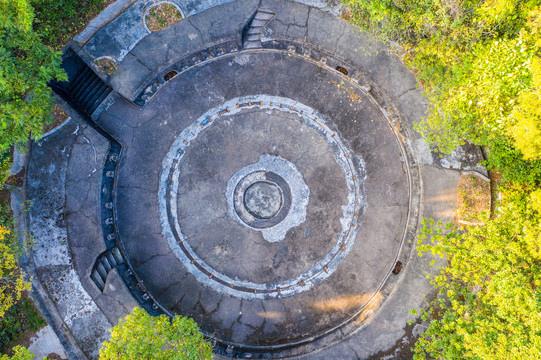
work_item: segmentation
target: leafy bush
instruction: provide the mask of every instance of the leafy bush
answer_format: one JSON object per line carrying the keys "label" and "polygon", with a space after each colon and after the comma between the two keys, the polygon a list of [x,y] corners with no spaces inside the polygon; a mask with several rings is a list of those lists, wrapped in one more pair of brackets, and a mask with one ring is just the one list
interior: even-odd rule
{"label": "leafy bush", "polygon": [[0,318],[4,317],[6,311],[20,299],[24,291],[30,290],[30,284],[24,280],[24,275],[18,266],[17,260],[20,254],[20,250],[10,231],[2,225],[0,225],[0,305]]}
{"label": "leafy bush", "polygon": [[20,301],[11,307],[0,320],[0,352],[6,352],[14,341],[16,341],[25,333],[33,333],[46,326],[46,322],[28,297],[23,297]]}
{"label": "leafy bush", "polygon": [[31,133],[37,138],[41,135],[44,121],[50,121],[53,102],[51,95],[51,91],[46,84],[50,79],[55,78],[66,81],[66,75],[60,67],[60,54],[50,49],[42,43],[37,33],[33,31],[32,24],[34,17],[33,9],[27,1],[0,0],[0,156],[8,151],[12,145],[21,142],[25,143]]}
{"label": "leafy bush", "polygon": [[[0,357],[0,360],[31,360],[35,358],[34,354],[30,353],[28,349],[25,348],[20,346],[17,346],[13,349],[14,355],[10,357],[11,356],[5,355],[5,354]],[[43,360],[47,360],[46,356]]]}
{"label": "leafy bush", "polygon": [[85,27],[88,21],[99,13],[104,7],[104,0],[30,0],[31,5],[35,8],[34,30],[38,32],[43,39],[44,43],[57,49],[61,47],[71,38]]}
{"label": "leafy bush", "polygon": [[494,360],[499,359],[541,359],[541,353],[541,247],[541,190],[528,195],[520,192],[509,193],[498,217],[489,221],[486,226],[472,228],[467,232],[451,231],[445,235],[440,226],[425,225],[421,232],[419,250],[423,253],[430,252],[447,258],[449,263],[432,281],[439,291],[439,295],[428,311],[423,312],[424,319],[433,318],[428,328],[415,345],[415,359],[435,358],[454,359],[468,358]]}
{"label": "leafy bush", "polygon": [[166,360],[195,360],[212,359],[212,347],[199,330],[197,324],[190,318],[178,316],[170,319],[164,315],[152,317],[141,308],[135,308],[133,312],[124,319],[120,320],[119,324],[111,329],[111,339],[105,342],[100,350],[100,360],[120,360],[143,359]]}

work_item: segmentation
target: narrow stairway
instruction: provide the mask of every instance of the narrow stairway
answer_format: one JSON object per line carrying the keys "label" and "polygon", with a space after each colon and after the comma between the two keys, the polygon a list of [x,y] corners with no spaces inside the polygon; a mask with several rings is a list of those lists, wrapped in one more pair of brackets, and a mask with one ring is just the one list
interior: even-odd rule
{"label": "narrow stairway", "polygon": [[253,19],[243,31],[243,49],[253,49],[262,47],[261,37],[262,31],[265,25],[274,17],[274,13],[270,11],[258,9]]}

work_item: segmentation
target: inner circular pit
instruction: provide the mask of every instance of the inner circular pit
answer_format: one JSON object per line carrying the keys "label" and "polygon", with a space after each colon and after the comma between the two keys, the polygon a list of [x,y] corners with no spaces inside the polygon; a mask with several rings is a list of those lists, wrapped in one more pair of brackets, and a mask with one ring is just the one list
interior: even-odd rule
{"label": "inner circular pit", "polygon": [[233,197],[235,213],[246,225],[255,228],[269,228],[281,222],[287,215],[290,209],[291,203],[291,191],[287,182],[279,175],[273,172],[261,170],[250,173],[242,178],[235,188]]}
{"label": "inner circular pit", "polygon": [[270,219],[276,216],[282,206],[283,200],[282,193],[277,185],[273,183],[260,181],[262,182],[257,182],[249,186],[244,193],[244,206],[252,215],[259,219]]}

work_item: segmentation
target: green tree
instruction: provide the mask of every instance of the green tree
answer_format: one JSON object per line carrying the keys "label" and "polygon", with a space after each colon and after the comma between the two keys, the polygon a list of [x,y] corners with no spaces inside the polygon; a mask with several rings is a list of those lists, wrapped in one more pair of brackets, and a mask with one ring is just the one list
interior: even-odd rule
{"label": "green tree", "polygon": [[8,151],[12,145],[21,142],[25,142],[30,134],[37,138],[42,134],[44,122],[50,121],[53,102],[50,89],[45,84],[54,77],[60,80],[67,80],[66,75],[60,67],[61,58],[59,53],[45,46],[38,35],[32,28],[34,13],[32,6],[25,0],[0,0],[0,156]]}
{"label": "green tree", "polygon": [[[31,360],[35,357],[29,350],[25,348],[20,346],[16,346],[13,350],[14,355],[12,356],[5,355],[5,354],[0,357],[0,360]],[[47,360],[46,356],[43,360]]]}
{"label": "green tree", "polygon": [[[2,318],[8,309],[18,301],[19,301],[23,293],[31,289],[30,283],[24,280],[24,275],[18,266],[17,260],[20,253],[15,241],[11,235],[11,232],[0,224],[0,311],[0,318]],[[2,217],[0,213],[0,221]]]}
{"label": "green tree", "polygon": [[425,224],[419,239],[419,249],[422,253],[431,253],[447,258],[449,265],[431,280],[440,293],[428,311],[423,312],[424,319],[432,319],[427,330],[415,345],[415,360],[428,358],[505,360],[541,359],[541,191],[537,190],[528,195],[521,190],[508,192],[499,214],[485,226],[472,228],[465,232],[453,230],[445,234],[441,226]]}
{"label": "green tree", "polygon": [[170,319],[164,315],[152,317],[141,308],[136,308],[125,319],[121,319],[118,325],[112,328],[110,340],[105,342],[100,350],[100,360],[137,360],[142,359],[165,360],[195,360],[212,359],[212,347],[200,331],[196,323],[190,318],[178,316]]}

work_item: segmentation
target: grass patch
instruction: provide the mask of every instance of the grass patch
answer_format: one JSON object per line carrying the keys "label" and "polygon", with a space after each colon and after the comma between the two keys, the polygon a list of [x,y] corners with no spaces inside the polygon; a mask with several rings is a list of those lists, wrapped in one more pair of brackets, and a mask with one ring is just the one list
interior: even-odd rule
{"label": "grass patch", "polygon": [[148,13],[145,19],[146,24],[150,31],[154,32],[159,31],[183,19],[179,10],[175,6],[168,4],[162,3],[151,8]]}
{"label": "grass patch", "polygon": [[11,307],[0,321],[0,353],[7,353],[16,345],[18,341],[33,334],[42,328],[47,324],[45,320],[41,315],[29,297],[24,296],[19,302]]}
{"label": "grass patch", "polygon": [[457,220],[459,224],[466,224],[470,223],[475,224],[483,224],[487,219],[488,214],[490,213],[491,195],[490,183],[483,179],[475,175],[461,175],[458,188],[458,203]]}
{"label": "grass patch", "polygon": [[112,59],[106,58],[101,58],[103,59],[95,60],[96,65],[100,68],[101,72],[102,71],[108,75],[112,75],[116,70],[117,68],[117,64]]}
{"label": "grass patch", "polygon": [[66,0],[62,1],[56,0],[33,0],[31,3],[35,10],[34,28],[41,36],[44,43],[56,49],[61,49],[66,42],[84,29],[90,20],[99,14],[110,1],[98,0]]}

